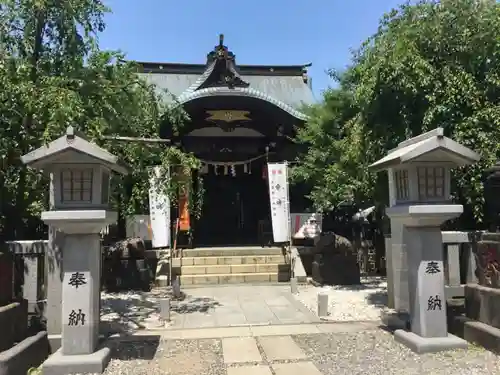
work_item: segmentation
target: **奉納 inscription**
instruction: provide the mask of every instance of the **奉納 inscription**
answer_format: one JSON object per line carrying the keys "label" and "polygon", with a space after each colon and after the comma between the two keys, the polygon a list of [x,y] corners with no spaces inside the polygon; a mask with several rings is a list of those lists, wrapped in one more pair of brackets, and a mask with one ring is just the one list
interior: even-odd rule
{"label": "\u5949\u7d0d inscription", "polygon": [[425,271],[426,274],[435,274],[440,272],[439,264],[438,263],[434,261],[427,262],[427,263]]}
{"label": "\u5949\u7d0d inscription", "polygon": [[430,296],[428,299],[428,305],[427,310],[429,311],[442,310],[442,301],[440,297],[441,296],[436,295],[434,296]]}
{"label": "\u5949\u7d0d inscription", "polygon": [[79,272],[76,272],[71,275],[71,276],[68,283],[70,286],[74,286],[77,290],[80,286],[87,284],[86,278],[85,277],[83,273]]}
{"label": "\u5949\u7d0d inscription", "polygon": [[78,309],[78,313],[74,310],[71,311],[68,318],[68,325],[71,326],[76,326],[81,325],[81,326],[85,325],[85,313],[82,313],[82,309]]}

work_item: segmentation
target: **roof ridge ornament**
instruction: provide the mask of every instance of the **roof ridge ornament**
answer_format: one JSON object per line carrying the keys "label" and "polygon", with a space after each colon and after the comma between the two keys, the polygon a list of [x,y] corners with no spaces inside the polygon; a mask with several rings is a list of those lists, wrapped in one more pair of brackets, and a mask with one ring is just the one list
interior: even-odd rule
{"label": "roof ridge ornament", "polygon": [[207,55],[207,70],[211,68],[211,72],[209,73],[204,81],[197,89],[200,89],[210,87],[223,87],[225,86],[230,88],[241,87],[248,87],[249,83],[244,81],[237,71],[235,64],[235,56],[233,52],[229,51],[228,47],[224,45],[224,34],[219,34],[219,44],[214,47],[214,50]]}

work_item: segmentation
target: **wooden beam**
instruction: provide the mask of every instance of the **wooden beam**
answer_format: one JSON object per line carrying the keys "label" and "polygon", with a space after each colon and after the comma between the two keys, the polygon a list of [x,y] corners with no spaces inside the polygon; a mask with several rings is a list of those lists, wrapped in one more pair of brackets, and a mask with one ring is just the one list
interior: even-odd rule
{"label": "wooden beam", "polygon": [[135,137],[117,136],[103,136],[102,139],[105,140],[115,141],[128,142],[133,142],[152,143],[170,143],[171,141],[170,139],[154,138]]}

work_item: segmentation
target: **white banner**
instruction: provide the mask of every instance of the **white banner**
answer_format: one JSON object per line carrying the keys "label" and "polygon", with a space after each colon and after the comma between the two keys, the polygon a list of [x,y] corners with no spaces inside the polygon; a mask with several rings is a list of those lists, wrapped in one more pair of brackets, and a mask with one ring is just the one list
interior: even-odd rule
{"label": "white banner", "polygon": [[289,195],[288,174],[288,167],[286,162],[284,163],[267,163],[268,173],[268,179],[272,226],[274,243],[291,242],[291,235]]}
{"label": "white banner", "polygon": [[[171,231],[170,224],[170,201],[168,196],[164,193],[158,191],[155,184],[160,176],[161,168],[159,167],[154,167],[154,174],[150,179],[149,199],[150,215],[150,225],[152,244],[152,248],[164,248],[170,246],[170,235]],[[163,176],[165,177],[160,179],[166,183],[168,183],[168,176]]]}

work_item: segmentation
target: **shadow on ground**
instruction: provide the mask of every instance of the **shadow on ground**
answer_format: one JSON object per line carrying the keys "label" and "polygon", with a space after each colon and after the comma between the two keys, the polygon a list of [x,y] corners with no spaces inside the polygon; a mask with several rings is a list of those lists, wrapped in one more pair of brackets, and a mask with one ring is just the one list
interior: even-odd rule
{"label": "shadow on ground", "polygon": [[382,277],[371,277],[367,278],[362,278],[360,284],[344,285],[335,285],[330,287],[336,290],[357,291],[361,291],[369,289],[380,288],[386,288],[386,279]]}
{"label": "shadow on ground", "polygon": [[160,336],[142,336],[140,340],[127,340],[121,341],[117,340],[110,345],[112,359],[127,360],[134,360],[138,359],[145,360],[153,360],[160,343]]}
{"label": "shadow on ground", "polygon": [[382,290],[378,291],[375,291],[371,293],[366,297],[366,301],[368,304],[376,306],[378,308],[383,308],[388,306],[388,295],[386,290]]}
{"label": "shadow on ground", "polygon": [[210,309],[222,306],[220,302],[210,297],[198,297],[182,293],[179,298],[174,297],[170,288],[163,288],[161,289],[154,289],[149,292],[136,291],[117,293],[103,293],[101,296],[101,324],[103,333],[109,334],[124,333],[131,333],[141,329],[145,329],[158,327],[161,323],[160,318],[160,299],[165,298],[170,298],[170,312],[174,314],[189,314],[199,312],[204,313],[209,311]]}

